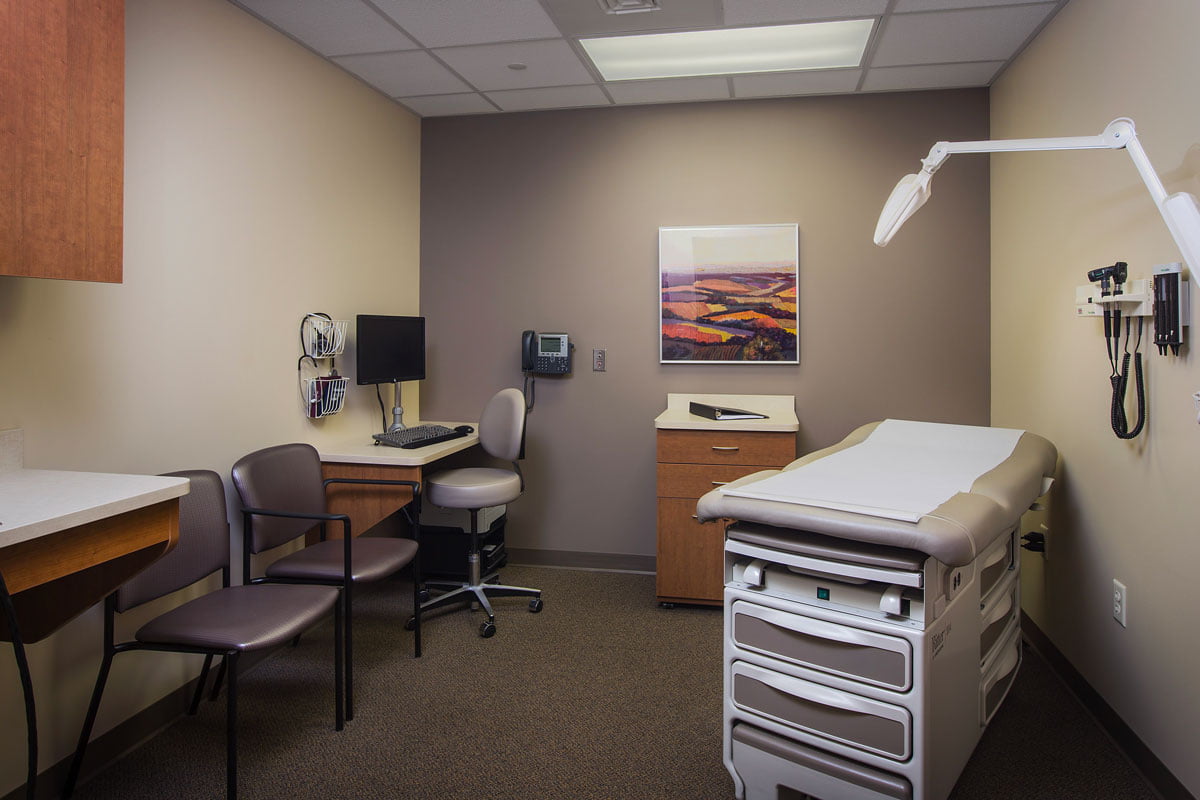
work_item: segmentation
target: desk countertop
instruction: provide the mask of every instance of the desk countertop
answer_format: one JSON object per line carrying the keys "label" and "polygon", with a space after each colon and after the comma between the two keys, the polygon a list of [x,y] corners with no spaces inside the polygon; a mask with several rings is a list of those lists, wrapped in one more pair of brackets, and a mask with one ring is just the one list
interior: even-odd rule
{"label": "desk countertop", "polygon": [[0,547],[5,547],[186,495],[190,489],[186,478],[32,469],[21,467],[21,438],[19,432],[3,431],[0,436],[0,493]]}
{"label": "desk countertop", "polygon": [[[406,449],[374,444],[369,433],[353,439],[316,444],[321,461],[329,463],[348,463],[402,466],[422,466],[473,446],[479,442],[478,432],[463,437],[420,448]],[[452,428],[465,423],[477,428],[477,423],[422,421],[414,424],[437,424]]]}
{"label": "desk countertop", "polygon": [[[735,430],[770,432],[795,432],[800,427],[794,409],[794,396],[756,395],[678,394],[672,393],[667,395],[668,401],[667,409],[655,419],[655,428],[660,429],[720,430],[726,431]],[[765,414],[767,418],[719,421],[690,414],[689,407],[692,401],[716,406],[738,408]]]}

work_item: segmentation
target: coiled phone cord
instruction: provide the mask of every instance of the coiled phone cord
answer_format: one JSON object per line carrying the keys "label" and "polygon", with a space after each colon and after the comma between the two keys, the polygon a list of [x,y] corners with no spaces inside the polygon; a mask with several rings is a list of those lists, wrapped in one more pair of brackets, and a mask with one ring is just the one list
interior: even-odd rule
{"label": "coiled phone cord", "polygon": [[[1132,355],[1128,349],[1130,320],[1126,316],[1126,342],[1120,370],[1117,370],[1115,359],[1115,347],[1110,353],[1110,362],[1113,369],[1110,379],[1113,391],[1111,409],[1111,425],[1116,436],[1121,439],[1132,439],[1139,435],[1143,428],[1146,420],[1144,377],[1140,347],[1143,329],[1143,318],[1138,318],[1137,340]],[[1129,370],[1131,355],[1134,365],[1137,408],[1137,421],[1134,429],[1129,429],[1125,406],[1125,400],[1128,386]],[[1119,337],[1119,328],[1113,332]]]}

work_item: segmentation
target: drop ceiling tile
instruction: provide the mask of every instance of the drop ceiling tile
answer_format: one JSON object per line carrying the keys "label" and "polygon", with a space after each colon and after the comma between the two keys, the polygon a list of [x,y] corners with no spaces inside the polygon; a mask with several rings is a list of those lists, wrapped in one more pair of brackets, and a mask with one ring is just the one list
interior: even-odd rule
{"label": "drop ceiling tile", "polygon": [[886,66],[940,63],[960,61],[1006,60],[1038,27],[1054,8],[1053,3],[966,10],[896,15],[887,20],[871,66]]}
{"label": "drop ceiling tile", "polygon": [[459,115],[496,112],[496,107],[481,95],[474,93],[462,94],[439,95],[398,98],[400,102],[422,117]]}
{"label": "drop ceiling tile", "polygon": [[649,80],[606,83],[604,87],[616,103],[621,104],[685,102],[723,99],[731,98],[728,82],[724,77],[704,77],[663,80]]}
{"label": "drop ceiling tile", "polygon": [[[596,82],[571,47],[564,40],[545,40],[534,42],[520,42],[439,49],[434,52],[455,71],[481,91],[587,84]],[[508,67],[512,64],[524,64],[525,68],[516,70]]]}
{"label": "drop ceiling tile", "polygon": [[726,25],[789,23],[816,20],[873,16],[882,15],[887,8],[887,0],[808,0],[801,2],[794,0],[724,0],[724,20]]}
{"label": "drop ceiling tile", "polygon": [[429,48],[494,42],[552,38],[560,37],[561,33],[537,0],[374,0],[377,6],[422,45]]}
{"label": "drop ceiling tile", "polygon": [[237,4],[268,23],[326,56],[371,52],[417,49],[417,45],[380,14],[360,0],[324,0],[320,3],[298,2],[294,0],[236,0]]}
{"label": "drop ceiling tile", "polygon": [[[897,0],[893,12],[898,13],[939,10],[959,9],[972,7],[1029,4],[1032,0]],[[1051,0],[1052,5],[1058,0]]]}
{"label": "drop ceiling tile", "polygon": [[863,91],[896,91],[977,86],[988,86],[1005,61],[984,62],[875,68],[869,70],[863,83]]}
{"label": "drop ceiling tile", "polygon": [[589,86],[569,86],[488,92],[487,97],[497,104],[505,111],[516,111],[610,105],[610,102],[597,85]]}
{"label": "drop ceiling tile", "polygon": [[471,91],[469,87],[427,53],[421,51],[342,56],[332,60],[391,97],[403,97],[428,94],[443,94]]}
{"label": "drop ceiling tile", "polygon": [[596,0],[543,0],[543,4],[552,16],[564,36],[589,36],[719,27],[722,23],[721,0],[664,0],[657,11],[615,14],[606,13]]}
{"label": "drop ceiling tile", "polygon": [[850,93],[855,91],[862,70],[852,69],[850,70],[831,70],[740,76],[733,77],[734,93],[736,98],[762,97],[817,94]]}

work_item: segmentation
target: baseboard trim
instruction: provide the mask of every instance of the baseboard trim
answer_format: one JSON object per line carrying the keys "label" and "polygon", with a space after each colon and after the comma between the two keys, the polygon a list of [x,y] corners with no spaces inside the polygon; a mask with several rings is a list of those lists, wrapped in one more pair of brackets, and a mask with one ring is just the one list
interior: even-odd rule
{"label": "baseboard trim", "polygon": [[[120,723],[89,743],[78,785],[82,786],[89,777],[113,763],[127,753],[135,749],[185,715],[195,689],[197,678],[180,687],[145,709]],[[72,753],[38,775],[36,796],[37,800],[52,800],[59,797],[73,757]],[[26,788],[23,784],[4,796],[0,800],[25,800]]]}
{"label": "baseboard trim", "polygon": [[1058,676],[1154,789],[1166,800],[1197,800],[1068,660],[1031,618],[1021,612],[1021,629],[1027,641],[1047,662]]}
{"label": "baseboard trim", "polygon": [[518,548],[506,547],[510,564],[517,565],[560,567],[606,571],[620,571],[654,573],[656,557],[627,554],[597,553],[590,552]]}

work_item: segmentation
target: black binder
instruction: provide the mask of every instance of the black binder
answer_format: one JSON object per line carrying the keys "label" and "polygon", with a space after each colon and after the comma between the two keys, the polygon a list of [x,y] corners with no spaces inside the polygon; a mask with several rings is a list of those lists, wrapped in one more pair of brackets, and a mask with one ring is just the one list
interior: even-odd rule
{"label": "black binder", "polygon": [[719,407],[701,403],[691,402],[689,408],[691,414],[719,421],[750,419],[765,419],[766,415],[755,412],[739,409],[724,407]]}

